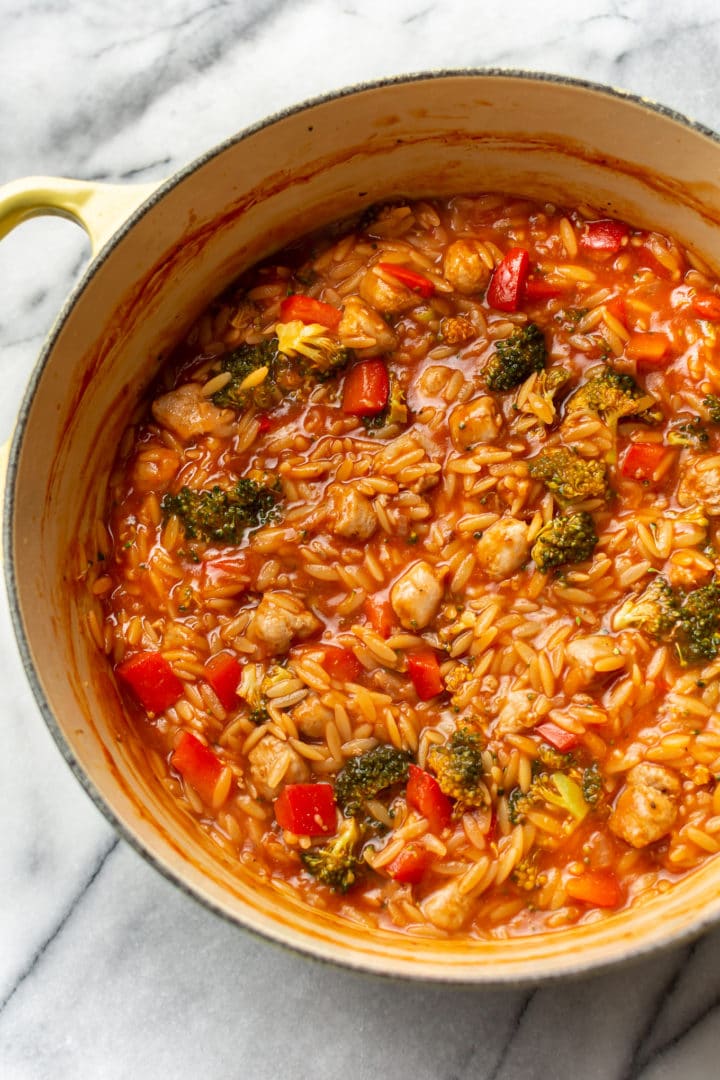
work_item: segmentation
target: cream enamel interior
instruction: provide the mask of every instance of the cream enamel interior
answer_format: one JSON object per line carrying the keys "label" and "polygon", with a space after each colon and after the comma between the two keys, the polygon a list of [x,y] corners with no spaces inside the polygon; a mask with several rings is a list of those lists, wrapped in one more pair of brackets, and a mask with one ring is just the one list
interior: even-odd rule
{"label": "cream enamel interior", "polygon": [[720,860],[713,861],[672,889],[667,896],[592,925],[526,939],[456,945],[357,930],[296,903],[215,860],[186,818],[148,785],[124,741],[118,740],[120,706],[112,681],[81,629],[76,598],[68,582],[73,541],[102,508],[104,483],[122,431],[164,353],[211,298],[242,269],[295,236],[387,196],[502,190],[568,203],[589,202],[617,216],[674,234],[720,267],[720,146],[710,137],[636,101],[568,83],[508,75],[458,74],[391,83],[310,105],[240,138],[186,173],[156,201],[98,258],[55,336],[28,401],[15,444],[11,469],[11,556],[21,629],[43,698],[55,720],[57,738],[111,814],[163,870],[227,916],[270,937],[326,959],[386,974],[489,984],[553,977],[606,965],[691,934],[720,918]]}

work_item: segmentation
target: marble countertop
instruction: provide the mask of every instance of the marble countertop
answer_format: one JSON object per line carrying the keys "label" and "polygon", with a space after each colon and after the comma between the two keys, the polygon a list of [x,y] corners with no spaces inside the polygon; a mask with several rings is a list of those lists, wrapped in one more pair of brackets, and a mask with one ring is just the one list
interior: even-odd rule
{"label": "marble countertop", "polygon": [[[319,965],[237,931],[178,892],[121,842],[80,789],[58,754],[25,683],[4,603],[0,631],[3,675],[0,860],[0,1076],[7,1080],[224,1076],[249,1080],[395,1077],[399,1080],[526,1080],[581,1076],[584,1080],[716,1077],[720,1052],[720,932],[634,967],[564,986],[497,993],[394,984]],[[0,183],[29,174],[57,174],[114,181],[160,179],[239,128],[297,100],[357,81],[414,70],[454,66],[500,66],[552,71],[610,83],[662,101],[720,130],[720,21],[712,0],[584,0],[486,2],[421,0],[211,0],[118,0],[0,0]],[[0,439],[6,438],[43,337],[89,254],[82,233],[66,222],[45,218],[25,225],[0,244],[0,362],[5,389],[0,401]]]}

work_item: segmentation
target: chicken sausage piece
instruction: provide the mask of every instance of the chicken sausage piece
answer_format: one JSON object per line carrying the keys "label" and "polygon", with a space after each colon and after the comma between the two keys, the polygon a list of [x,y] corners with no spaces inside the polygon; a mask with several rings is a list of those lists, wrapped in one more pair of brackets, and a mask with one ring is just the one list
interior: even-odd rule
{"label": "chicken sausage piece", "polygon": [[672,829],[678,814],[678,799],[680,792],[680,781],[676,774],[663,766],[642,762],[628,772],[626,785],[617,800],[609,821],[610,828],[615,834],[635,848],[644,847],[662,838]]}
{"label": "chicken sausage piece", "polygon": [[443,580],[446,573],[424,561],[413,563],[397,580],[390,591],[390,602],[402,626],[407,629],[423,629],[431,623],[438,611],[443,597]]}

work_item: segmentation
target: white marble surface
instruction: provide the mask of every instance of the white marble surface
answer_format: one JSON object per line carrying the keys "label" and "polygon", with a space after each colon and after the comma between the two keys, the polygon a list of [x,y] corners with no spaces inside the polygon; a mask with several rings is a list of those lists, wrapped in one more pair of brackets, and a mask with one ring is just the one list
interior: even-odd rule
{"label": "white marble surface", "polygon": [[[74,781],[51,741],[24,681],[4,604],[0,608],[0,651],[3,671],[0,862],[0,1075],[6,1080],[174,1077],[312,1078],[442,1080],[578,1077],[619,1080],[716,1077],[720,1052],[720,930],[695,944],[626,970],[565,987],[500,993],[457,991],[376,981],[290,955],[230,927],[176,891],[120,842]],[[53,173],[118,181],[162,178],[238,128],[297,100],[363,79],[434,67],[503,66],[553,71],[611,83],[662,101],[720,129],[719,21],[713,0],[563,0],[542,4],[527,0],[364,0],[153,0],[0,0],[0,183],[28,174]],[[81,233],[68,223],[45,219],[28,223],[0,245],[0,363],[6,391],[0,399],[0,438],[7,437],[38,348],[88,253]]]}

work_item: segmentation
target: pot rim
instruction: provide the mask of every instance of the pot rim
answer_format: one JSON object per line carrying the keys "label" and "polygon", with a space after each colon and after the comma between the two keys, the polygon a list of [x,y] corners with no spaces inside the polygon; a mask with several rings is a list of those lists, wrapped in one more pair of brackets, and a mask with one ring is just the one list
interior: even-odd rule
{"label": "pot rim", "polygon": [[[166,178],[117,228],[98,254],[94,256],[66,299],[44,343],[23,395],[10,445],[2,510],[2,546],[5,578],[11,620],[22,664],[38,708],[61,754],[83,789],[117,834],[154,869],[184,893],[237,928],[301,956],[366,975],[474,989],[516,988],[603,973],[626,963],[639,961],[663,949],[691,942],[718,922],[718,918],[701,914],[688,926],[662,940],[634,941],[621,956],[614,955],[605,960],[583,960],[583,952],[578,953],[573,966],[559,971],[547,970],[528,975],[497,971],[487,978],[480,965],[471,977],[467,969],[421,974],[404,965],[402,970],[381,970],[373,959],[359,951],[330,957],[308,937],[307,942],[288,941],[280,928],[276,935],[246,923],[189,882],[148,848],[113,810],[78,761],[45,696],[34,664],[21,612],[15,572],[13,526],[13,510],[19,458],[27,421],[41,377],[67,320],[92,278],[124,237],[168,193],[211,160],[275,123],[324,104],[363,92],[396,85],[448,78],[513,79],[564,86],[636,105],[647,112],[656,113],[720,145],[720,133],[674,109],[632,92],[578,77],[522,69],[483,67],[432,69],[359,82],[309,98],[271,114],[218,143]],[[549,967],[553,960],[535,961],[537,967]]]}

